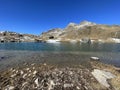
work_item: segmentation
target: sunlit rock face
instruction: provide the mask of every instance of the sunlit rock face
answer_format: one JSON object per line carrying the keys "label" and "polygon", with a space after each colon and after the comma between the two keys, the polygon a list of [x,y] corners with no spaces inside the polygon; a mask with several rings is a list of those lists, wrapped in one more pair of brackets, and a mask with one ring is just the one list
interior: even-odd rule
{"label": "sunlit rock face", "polygon": [[87,21],[83,21],[79,24],[73,23],[69,23],[67,27],[64,29],[68,30],[73,29],[78,30],[76,29],[81,29],[87,26],[93,26],[98,24],[91,22]]}
{"label": "sunlit rock face", "polygon": [[96,23],[84,20],[84,21],[81,22],[80,25],[87,26],[91,26],[98,25]]}

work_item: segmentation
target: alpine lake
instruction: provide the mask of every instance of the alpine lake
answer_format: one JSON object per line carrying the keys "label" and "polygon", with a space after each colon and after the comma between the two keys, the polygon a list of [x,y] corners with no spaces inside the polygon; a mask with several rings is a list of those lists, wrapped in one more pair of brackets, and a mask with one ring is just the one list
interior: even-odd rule
{"label": "alpine lake", "polygon": [[52,43],[44,43],[26,42],[22,42],[20,43],[0,43],[0,69],[3,69],[15,66],[21,66],[25,63],[45,63],[54,64],[60,66],[67,66],[65,65],[71,66],[80,64],[84,65],[89,66],[87,63],[91,56],[92,57],[99,57],[101,62],[108,64],[114,65],[118,67],[120,67],[120,44],[114,43],[90,43],[92,44],[84,43],[70,43],[66,42]]}

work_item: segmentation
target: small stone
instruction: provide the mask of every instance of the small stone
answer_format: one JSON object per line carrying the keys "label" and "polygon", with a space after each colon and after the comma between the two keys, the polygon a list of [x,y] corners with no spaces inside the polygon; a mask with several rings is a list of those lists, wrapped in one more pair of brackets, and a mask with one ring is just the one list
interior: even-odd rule
{"label": "small stone", "polygon": [[39,86],[39,81],[38,83],[39,79],[38,78],[34,81],[37,86],[38,88]]}
{"label": "small stone", "polygon": [[64,84],[64,88],[71,87],[73,85],[69,84]]}
{"label": "small stone", "polygon": [[15,87],[13,86],[7,86],[5,90],[14,90]]}
{"label": "small stone", "polygon": [[18,73],[18,70],[16,70],[16,73]]}
{"label": "small stone", "polygon": [[48,64],[44,63],[43,65],[46,66]]}
{"label": "small stone", "polygon": [[21,70],[21,72],[20,70],[21,76],[24,72]]}
{"label": "small stone", "polygon": [[32,68],[35,69],[35,67]]}
{"label": "small stone", "polygon": [[26,68],[27,71],[31,69],[30,68]]}
{"label": "small stone", "polygon": [[25,82],[21,85],[24,86],[29,83],[27,82]]}
{"label": "small stone", "polygon": [[26,74],[24,74],[23,77],[24,78],[28,75]]}
{"label": "small stone", "polygon": [[31,76],[31,74],[28,74],[28,76]]}
{"label": "small stone", "polygon": [[36,69],[33,73],[35,75],[37,73]]}
{"label": "small stone", "polygon": [[34,63],[30,65],[34,66],[36,64]]}
{"label": "small stone", "polygon": [[89,59],[94,60],[101,60],[97,57],[92,57]]}
{"label": "small stone", "polygon": [[30,69],[29,72],[32,72]]}
{"label": "small stone", "polygon": [[17,74],[12,74],[11,77],[15,77],[16,75]]}
{"label": "small stone", "polygon": [[80,89],[78,86],[75,88]]}
{"label": "small stone", "polygon": [[48,89],[49,90],[53,89],[53,88],[55,84],[53,80],[50,80],[50,83]]}

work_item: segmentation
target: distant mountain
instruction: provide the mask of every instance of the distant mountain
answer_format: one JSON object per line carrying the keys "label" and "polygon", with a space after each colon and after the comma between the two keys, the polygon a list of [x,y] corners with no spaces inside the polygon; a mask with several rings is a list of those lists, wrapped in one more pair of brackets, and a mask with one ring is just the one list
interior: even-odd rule
{"label": "distant mountain", "polygon": [[0,31],[0,42],[3,42],[1,43],[6,42],[36,42],[40,41],[39,37],[34,35],[28,34],[22,34],[14,32],[8,31]]}
{"label": "distant mountain", "polygon": [[69,23],[64,29],[60,29],[58,28],[50,30],[47,32],[41,34],[40,37],[41,39],[46,40],[51,39],[52,36],[52,39],[58,39],[62,41],[73,40],[79,40],[84,38],[88,38],[92,40],[92,39],[95,40],[101,39],[104,40],[111,38],[115,38],[119,39],[120,37],[120,26],[118,25],[109,25],[97,24],[93,22],[85,21],[83,21],[79,24],[73,23]]}
{"label": "distant mountain", "polygon": [[118,25],[109,25],[101,24],[97,24],[93,22],[87,21],[82,21],[81,23],[77,24],[72,22],[68,24],[65,28],[61,29],[62,28],[57,28],[50,30],[49,30],[46,32],[44,32],[39,36],[28,34],[22,34],[14,32],[8,31],[0,31],[0,42],[40,42],[49,40],[66,41],[77,41],[84,42],[82,41],[87,42],[85,41],[89,42],[91,41],[108,42],[114,42],[114,41],[118,43],[120,43],[120,26]]}

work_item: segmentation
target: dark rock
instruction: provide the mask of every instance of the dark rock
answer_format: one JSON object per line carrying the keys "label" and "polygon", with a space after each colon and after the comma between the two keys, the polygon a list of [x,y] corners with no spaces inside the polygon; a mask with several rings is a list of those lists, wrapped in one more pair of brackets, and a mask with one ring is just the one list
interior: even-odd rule
{"label": "dark rock", "polygon": [[54,39],[54,36],[50,36],[49,39]]}
{"label": "dark rock", "polygon": [[82,41],[80,42],[85,43],[91,43],[91,40],[88,38],[83,38],[81,39]]}
{"label": "dark rock", "polygon": [[0,59],[4,59],[6,57],[3,56],[1,57],[0,58]]}

